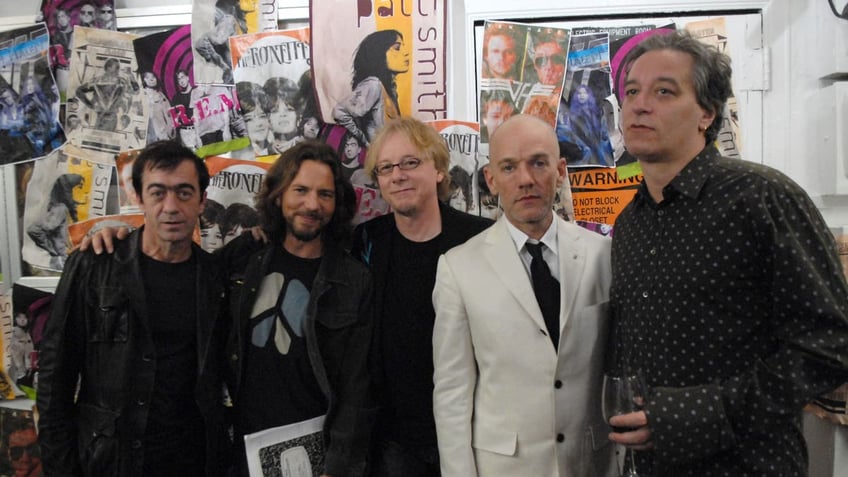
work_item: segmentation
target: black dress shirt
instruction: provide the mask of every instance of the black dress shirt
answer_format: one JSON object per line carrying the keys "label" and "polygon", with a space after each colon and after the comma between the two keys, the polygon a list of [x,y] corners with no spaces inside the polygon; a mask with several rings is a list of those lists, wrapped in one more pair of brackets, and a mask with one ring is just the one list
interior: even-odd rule
{"label": "black dress shirt", "polygon": [[639,452],[639,465],[660,475],[778,475],[783,476],[806,475],[807,458],[800,427],[800,410],[811,398],[848,380],[848,291],[832,237],[822,217],[803,190],[780,172],[757,164],[721,157],[710,145],[691,162],[663,190],[663,202],[656,204],[644,185],[616,221],[612,252],[613,282],[610,295],[615,321],[613,336],[614,362],[641,369],[651,389],[646,409],[655,447],[653,452]]}

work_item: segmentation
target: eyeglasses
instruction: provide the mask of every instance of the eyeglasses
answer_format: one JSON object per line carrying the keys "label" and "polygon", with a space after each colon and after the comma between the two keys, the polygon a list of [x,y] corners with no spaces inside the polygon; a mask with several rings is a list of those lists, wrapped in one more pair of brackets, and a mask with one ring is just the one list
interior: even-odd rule
{"label": "eyeglasses", "polygon": [[551,55],[549,56],[539,56],[534,58],[534,62],[535,66],[540,68],[548,66],[549,63],[552,63],[558,66],[564,65],[566,59],[561,55]]}
{"label": "eyeglasses", "polygon": [[377,176],[385,176],[390,175],[395,167],[397,167],[401,170],[412,170],[418,167],[422,162],[422,160],[414,157],[408,157],[403,159],[398,163],[393,164],[388,162],[380,163],[375,167],[374,172]]}
{"label": "eyeglasses", "polygon": [[40,456],[40,451],[37,443],[35,443],[25,446],[9,446],[9,453],[11,460],[18,460],[22,458],[24,452],[31,456]]}

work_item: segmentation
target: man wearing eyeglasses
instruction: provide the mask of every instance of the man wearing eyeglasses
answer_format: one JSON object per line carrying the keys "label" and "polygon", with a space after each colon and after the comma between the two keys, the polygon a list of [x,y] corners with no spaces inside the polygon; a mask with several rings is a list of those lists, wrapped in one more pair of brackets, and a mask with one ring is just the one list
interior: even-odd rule
{"label": "man wearing eyeglasses", "polygon": [[413,118],[400,118],[387,123],[374,139],[367,152],[365,171],[376,179],[383,199],[391,206],[393,213],[375,218],[358,226],[355,230],[351,254],[370,266],[375,286],[375,338],[372,347],[377,396],[380,407],[374,436],[371,475],[380,476],[430,477],[439,475],[439,458],[432,407],[432,329],[435,315],[431,299],[438,256],[488,227],[491,221],[452,209],[442,201],[449,197],[449,153],[443,138],[431,127]]}
{"label": "man wearing eyeglasses", "polygon": [[554,36],[550,35],[544,35],[536,38],[536,43],[533,53],[533,64],[539,83],[546,85],[561,85],[564,78],[566,55],[564,50]]}

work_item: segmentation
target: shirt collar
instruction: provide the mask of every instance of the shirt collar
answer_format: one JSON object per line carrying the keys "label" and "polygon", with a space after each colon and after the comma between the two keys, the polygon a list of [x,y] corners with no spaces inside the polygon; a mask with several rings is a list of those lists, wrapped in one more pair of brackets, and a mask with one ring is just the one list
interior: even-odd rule
{"label": "shirt collar", "polygon": [[[674,177],[670,183],[663,190],[664,198],[668,199],[677,195],[683,195],[692,199],[696,199],[705,185],[710,175],[710,170],[714,160],[721,156],[716,148],[711,145],[708,145]],[[643,181],[638,191],[637,196],[638,200],[646,200],[650,203],[653,203],[648,191],[647,186]]]}
{"label": "shirt collar", "polygon": [[[557,244],[557,221],[555,215],[546,232],[539,241],[548,247],[553,252],[555,256],[558,255]],[[524,247],[525,243],[529,240],[529,236],[516,227],[505,217],[504,218],[510,235],[519,253]]]}

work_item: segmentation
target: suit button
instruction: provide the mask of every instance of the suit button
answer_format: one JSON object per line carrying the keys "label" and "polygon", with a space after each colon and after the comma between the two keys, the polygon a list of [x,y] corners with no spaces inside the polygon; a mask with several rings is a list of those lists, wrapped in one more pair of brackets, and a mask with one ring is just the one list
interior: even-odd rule
{"label": "suit button", "polygon": [[561,442],[560,443],[564,441],[564,435],[560,433],[558,433],[556,438],[557,442]]}
{"label": "suit button", "polygon": [[239,359],[237,354],[233,354],[230,356],[230,360],[233,361],[238,361],[238,359]]}
{"label": "suit button", "polygon": [[146,354],[142,356],[142,359],[144,362],[148,362],[152,361],[152,356],[148,354]]}
{"label": "suit button", "polygon": [[139,440],[133,440],[131,444],[131,447],[134,449],[140,449],[142,446],[142,442]]}
{"label": "suit button", "polygon": [[144,399],[140,398],[137,400],[137,404],[140,406],[142,406],[146,405],[146,401]]}
{"label": "suit button", "polygon": [[556,389],[560,389],[562,386],[562,381],[560,380],[556,380],[554,384],[554,386]]}

